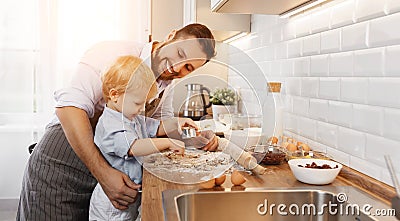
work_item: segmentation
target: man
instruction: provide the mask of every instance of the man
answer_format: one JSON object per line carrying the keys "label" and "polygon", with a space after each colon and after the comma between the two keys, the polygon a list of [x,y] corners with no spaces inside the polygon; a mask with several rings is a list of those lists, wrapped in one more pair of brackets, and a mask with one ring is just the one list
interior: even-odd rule
{"label": "man", "polygon": [[[98,181],[116,209],[126,209],[128,205],[134,202],[137,194],[137,190],[141,186],[132,182],[127,175],[109,166],[93,142],[93,132],[98,118],[101,114],[104,107],[101,90],[101,74],[118,56],[131,55],[138,56],[147,61],[156,75],[159,95],[149,107],[148,116],[156,118],[173,117],[171,85],[171,79],[184,77],[203,65],[215,55],[215,42],[213,36],[208,28],[200,24],[191,24],[177,31],[172,31],[164,42],[154,42],[147,44],[141,44],[133,42],[105,42],[97,45],[87,51],[78,66],[70,87],[55,92],[56,106],[56,117],[47,127],[44,136],[36,146],[28,162],[24,177],[17,216],[17,220],[87,220],[90,196],[95,185]],[[202,149],[209,150],[215,150],[218,144],[215,137]]]}

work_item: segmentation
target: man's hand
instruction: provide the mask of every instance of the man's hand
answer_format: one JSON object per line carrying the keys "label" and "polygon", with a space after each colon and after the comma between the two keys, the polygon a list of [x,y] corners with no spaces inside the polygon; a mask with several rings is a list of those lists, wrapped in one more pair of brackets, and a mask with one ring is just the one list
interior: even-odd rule
{"label": "man's hand", "polygon": [[208,131],[202,131],[200,135],[203,137],[205,137],[209,141],[206,145],[202,147],[202,150],[207,151],[215,151],[218,147],[218,137],[210,130],[206,130]]}
{"label": "man's hand", "polygon": [[212,139],[202,148],[202,150],[207,151],[216,151],[218,147],[218,137],[213,134],[214,135]]}
{"label": "man's hand", "polygon": [[206,131],[201,131],[199,135],[196,137],[191,138],[184,140],[186,146],[194,146],[195,148],[202,149],[206,151],[214,151],[217,149],[218,145],[218,139],[215,135],[213,131],[209,130],[204,130]]}
{"label": "man's hand", "polygon": [[129,204],[133,203],[136,199],[138,193],[138,189],[142,186],[132,182],[130,178],[125,174],[111,167],[110,167],[99,180],[98,180],[108,198],[109,198],[114,207],[118,209],[123,210],[127,209]]}

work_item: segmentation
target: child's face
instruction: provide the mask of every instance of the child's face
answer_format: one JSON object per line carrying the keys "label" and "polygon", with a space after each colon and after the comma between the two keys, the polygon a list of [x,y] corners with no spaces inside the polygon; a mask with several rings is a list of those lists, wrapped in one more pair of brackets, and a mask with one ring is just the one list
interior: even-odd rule
{"label": "child's face", "polygon": [[136,89],[127,90],[124,94],[122,94],[119,96],[115,106],[118,110],[120,112],[127,118],[131,120],[135,117],[142,111],[144,110],[144,105],[146,101],[147,94],[147,90],[146,90],[142,88],[138,88]]}

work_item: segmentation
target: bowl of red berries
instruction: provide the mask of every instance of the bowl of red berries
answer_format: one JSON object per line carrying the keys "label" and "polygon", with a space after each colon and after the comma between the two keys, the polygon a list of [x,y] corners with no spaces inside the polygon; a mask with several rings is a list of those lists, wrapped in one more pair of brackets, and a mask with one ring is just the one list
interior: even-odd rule
{"label": "bowl of red berries", "polygon": [[331,160],[318,159],[314,159],[293,159],[288,161],[289,166],[293,174],[298,181],[309,184],[318,185],[324,185],[332,183],[335,179],[339,173],[343,166],[341,164]]}

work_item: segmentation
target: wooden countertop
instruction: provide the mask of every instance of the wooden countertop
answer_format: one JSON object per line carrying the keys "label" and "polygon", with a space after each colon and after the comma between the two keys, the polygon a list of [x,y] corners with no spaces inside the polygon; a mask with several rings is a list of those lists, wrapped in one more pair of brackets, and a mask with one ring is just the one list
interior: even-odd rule
{"label": "wooden countertop", "polygon": [[[199,188],[199,185],[189,185],[173,183],[160,179],[144,169],[143,173],[142,190],[142,221],[163,221],[164,219],[162,201],[162,192],[165,190],[177,189],[184,190],[189,190]],[[232,187],[230,180],[230,176],[228,176],[222,188],[236,188],[237,190],[254,187],[274,188],[281,187],[316,187],[313,185],[305,184],[298,181],[293,176],[287,163],[274,166],[270,165],[264,166],[270,170],[265,174],[260,176],[250,175],[244,172],[241,173],[246,177],[247,181],[241,186],[236,186]],[[344,166],[341,172],[334,182],[328,185],[335,186],[355,186],[373,195],[389,205],[389,199],[395,195],[394,188],[373,179]]]}

